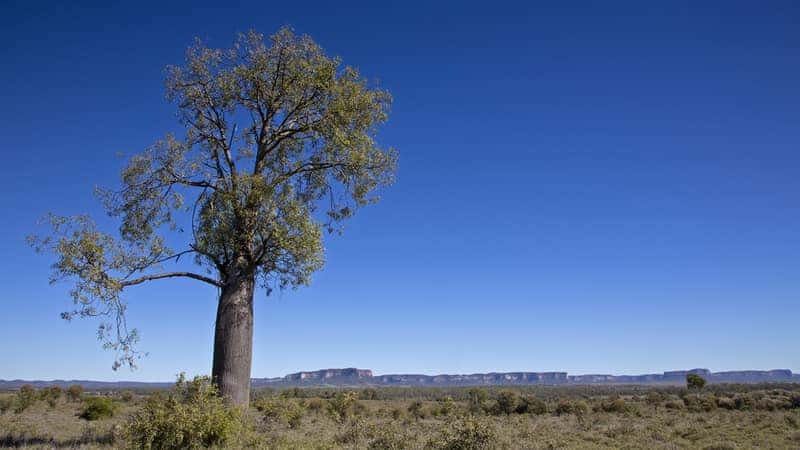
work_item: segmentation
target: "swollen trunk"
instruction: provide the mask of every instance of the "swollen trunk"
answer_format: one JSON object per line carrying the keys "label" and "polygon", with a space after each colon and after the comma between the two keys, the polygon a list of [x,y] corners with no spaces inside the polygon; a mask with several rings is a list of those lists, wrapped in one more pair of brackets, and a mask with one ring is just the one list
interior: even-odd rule
{"label": "swollen trunk", "polygon": [[251,365],[252,357],[254,276],[232,279],[222,288],[219,301],[216,322],[212,376],[220,391],[227,404],[243,406],[249,403]]}

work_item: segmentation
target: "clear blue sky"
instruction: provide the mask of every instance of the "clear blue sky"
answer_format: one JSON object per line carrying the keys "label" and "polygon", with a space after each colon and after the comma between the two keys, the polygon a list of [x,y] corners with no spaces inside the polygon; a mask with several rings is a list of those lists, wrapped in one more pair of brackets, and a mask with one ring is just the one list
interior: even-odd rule
{"label": "clear blue sky", "polygon": [[164,66],[180,62],[194,35],[216,46],[229,46],[236,32],[254,28],[268,35],[286,23],[387,87],[396,98],[391,116],[379,139],[401,150],[398,180],[379,205],[362,210],[347,226],[344,236],[327,238],[327,265],[309,288],[256,299],[254,377],[327,367],[356,366],[382,372],[450,373],[523,370],[565,370],[571,373],[642,373],[700,366],[714,370],[788,368],[800,372],[800,82],[800,6],[795,2],[550,2],[553,8],[530,2],[396,2],[253,2],[221,7],[226,2],[132,2],[116,7],[107,2],[5,2],[0,7],[1,154],[0,283],[3,289],[0,323],[0,378],[66,378],[169,380],[178,372],[210,373],[215,303],[215,290],[193,281],[165,281],[129,291],[130,322],[142,332],[141,349],[150,352],[137,372],[109,370],[114,356],[98,348],[93,321],[63,322],[57,314],[71,307],[66,285],[47,285],[49,259],[34,254],[23,241],[43,212],[102,214],[91,195],[94,185],[115,186],[122,163],[116,152],[135,153],[169,131],[180,131],[162,88]]}

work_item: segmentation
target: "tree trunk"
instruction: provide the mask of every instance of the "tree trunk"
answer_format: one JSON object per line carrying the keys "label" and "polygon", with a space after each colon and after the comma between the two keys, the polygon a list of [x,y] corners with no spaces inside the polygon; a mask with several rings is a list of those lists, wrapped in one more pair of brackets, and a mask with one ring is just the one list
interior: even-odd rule
{"label": "tree trunk", "polygon": [[217,386],[226,403],[230,405],[246,406],[249,402],[252,355],[253,323],[253,300],[255,279],[253,275],[239,277],[235,277],[228,281],[221,290],[216,320],[212,375],[212,379]]}

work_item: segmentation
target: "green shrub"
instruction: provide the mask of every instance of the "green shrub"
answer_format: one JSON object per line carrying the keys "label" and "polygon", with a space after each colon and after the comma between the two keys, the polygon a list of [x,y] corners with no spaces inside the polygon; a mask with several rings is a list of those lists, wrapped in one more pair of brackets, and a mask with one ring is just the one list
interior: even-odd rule
{"label": "green shrub", "polygon": [[577,401],[572,401],[563,399],[559,401],[556,407],[555,412],[557,415],[574,414],[579,416],[588,413],[589,409],[588,404],[584,401],[581,400]]}
{"label": "green shrub", "polygon": [[372,431],[366,422],[361,418],[355,418],[347,423],[342,432],[338,434],[334,437],[334,441],[339,444],[355,444],[368,436]]}
{"label": "green shrub", "polygon": [[226,407],[208,377],[196,377],[190,382],[181,374],[175,386],[166,396],[159,393],[150,396],[141,409],[133,414],[124,425],[123,434],[130,448],[143,449],[179,449],[209,447],[224,447],[242,433],[243,425],[240,409]]}
{"label": "green shrub", "polygon": [[515,392],[508,390],[504,390],[499,393],[495,403],[492,409],[493,413],[498,415],[503,414],[507,415],[515,412],[518,406],[519,398]]}
{"label": "green shrub", "polygon": [[600,411],[612,413],[628,413],[633,411],[633,406],[626,403],[623,399],[619,398],[612,399],[606,400],[601,401],[598,408]]}
{"label": "green shrub", "polygon": [[488,394],[486,390],[481,388],[471,388],[468,392],[468,407],[469,411],[473,414],[483,412],[485,409],[485,404],[488,399]]}
{"label": "green shrub", "polygon": [[353,392],[338,392],[328,403],[328,410],[331,416],[338,422],[342,423],[354,415],[356,410],[355,406],[358,402],[357,397],[357,393]]}
{"label": "green shrub", "polygon": [[735,408],[738,410],[750,410],[755,409],[755,403],[754,398],[747,394],[739,394],[734,397]]}
{"label": "green shrub", "polygon": [[2,414],[11,409],[14,404],[13,398],[4,396],[0,398],[0,414]]}
{"label": "green shrub", "polygon": [[408,412],[410,416],[416,419],[423,419],[427,417],[427,413],[425,410],[422,402],[418,400],[411,402],[408,408]]}
{"label": "green shrub", "polygon": [[359,399],[364,400],[377,400],[378,398],[378,392],[376,389],[372,388],[365,388],[367,389],[362,389],[358,394]]}
{"label": "green shrub", "polygon": [[75,384],[70,386],[69,386],[66,392],[67,398],[71,401],[76,402],[81,401],[84,391],[83,386]]}
{"label": "green shrub", "polygon": [[368,450],[404,450],[408,448],[408,438],[397,430],[391,427],[381,427],[376,430],[376,436],[374,436],[367,446]]}
{"label": "green shrub", "polygon": [[656,411],[658,408],[658,406],[662,404],[665,399],[664,395],[658,391],[652,390],[647,395],[645,399],[646,403],[652,406]]}
{"label": "green shrub", "polygon": [[311,411],[318,411],[322,410],[325,406],[325,402],[321,399],[317,397],[306,400],[305,405],[306,408]]}
{"label": "green shrub", "polygon": [[687,374],[686,378],[687,388],[691,390],[698,390],[703,388],[706,384],[706,380],[702,377],[696,374]]}
{"label": "green shrub", "polygon": [[734,410],[738,408],[734,399],[729,397],[720,397],[718,398],[717,399],[717,406],[721,408],[729,410]]}
{"label": "green shrub", "polygon": [[664,406],[666,409],[673,410],[681,410],[685,408],[685,405],[683,401],[679,400],[670,400],[666,402],[665,402]]}
{"label": "green shrub", "polygon": [[445,396],[444,398],[440,399],[435,410],[434,411],[434,415],[439,416],[449,416],[455,412],[456,406],[454,399],[450,396]]}
{"label": "green shrub", "polygon": [[35,388],[29,384],[21,386],[17,393],[14,409],[15,414],[20,414],[35,403],[37,396]]}
{"label": "green shrub", "polygon": [[51,408],[55,408],[57,404],[63,393],[62,389],[58,386],[50,386],[39,391],[40,399],[46,401]]}
{"label": "green shrub", "polygon": [[127,390],[120,392],[120,399],[124,402],[130,402],[134,399],[134,395],[133,391]]}
{"label": "green shrub", "polygon": [[395,420],[399,420],[404,417],[404,412],[402,409],[398,408],[393,408],[390,412],[391,418]]}
{"label": "green shrub", "polygon": [[475,450],[492,449],[498,447],[498,439],[495,431],[489,424],[485,423],[474,417],[468,417],[444,429],[441,435],[436,439],[430,442],[428,446],[435,449],[446,450]]}
{"label": "green shrub", "polygon": [[263,414],[264,420],[269,423],[283,422],[287,424],[290,428],[294,428],[298,427],[304,414],[304,409],[297,401],[282,397],[274,397],[270,398],[262,398],[255,403],[256,409]]}
{"label": "green shrub", "polygon": [[534,414],[539,415],[546,414],[548,411],[547,404],[542,400],[532,396],[524,396],[519,401],[515,412],[519,414]]}
{"label": "green shrub", "polygon": [[112,399],[107,397],[97,396],[99,397],[89,397],[84,400],[84,406],[82,411],[80,417],[86,420],[91,421],[109,418],[113,417],[117,408]]}
{"label": "green shrub", "polygon": [[717,400],[715,396],[711,395],[706,396],[696,395],[686,395],[683,400],[687,409],[692,412],[709,412],[715,410],[717,407]]}

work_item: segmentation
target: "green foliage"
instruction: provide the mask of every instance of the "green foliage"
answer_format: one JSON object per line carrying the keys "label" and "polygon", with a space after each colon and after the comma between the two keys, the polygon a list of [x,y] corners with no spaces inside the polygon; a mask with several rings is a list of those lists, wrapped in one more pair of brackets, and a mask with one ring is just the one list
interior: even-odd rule
{"label": "green foliage", "polygon": [[326,404],[322,399],[314,397],[305,401],[305,406],[308,410],[313,411],[319,411],[325,408]]}
{"label": "green foliage", "polygon": [[408,436],[406,436],[393,427],[380,427],[375,434],[376,434],[369,443],[367,447],[368,450],[404,450],[408,448]]}
{"label": "green foliage", "polygon": [[282,397],[265,397],[256,401],[254,405],[258,411],[262,413],[266,423],[285,423],[291,428],[298,428],[304,414],[304,408],[295,400]]}
{"label": "green foliage", "polygon": [[589,406],[585,401],[581,400],[572,401],[568,400],[560,400],[557,405],[554,412],[558,415],[572,414],[580,416],[585,415],[589,410]]}
{"label": "green foliage", "polygon": [[542,400],[532,396],[526,395],[521,398],[518,404],[515,412],[519,414],[532,414],[539,415],[546,414],[548,410],[547,404]]}
{"label": "green foliage", "polygon": [[669,410],[681,410],[685,408],[685,405],[683,401],[679,400],[670,400],[664,403],[664,407]]}
{"label": "green foliage", "polygon": [[665,397],[662,393],[655,390],[651,390],[653,391],[648,392],[646,397],[646,401],[649,405],[653,406],[653,408],[657,410],[659,405],[661,405],[665,399]]}
{"label": "green foliage", "polygon": [[37,396],[35,388],[31,385],[28,384],[21,386],[17,393],[14,407],[14,411],[17,415],[23,412],[35,403]]}
{"label": "green foliage", "polygon": [[11,397],[4,396],[0,396],[0,414],[3,414],[14,406],[14,399]]}
{"label": "green foliage", "polygon": [[67,387],[66,394],[68,399],[73,402],[77,402],[81,401],[84,391],[83,387],[80,385],[74,384]]}
{"label": "green foliage", "polygon": [[487,391],[481,388],[470,388],[467,393],[468,397],[468,408],[470,412],[474,414],[479,413],[484,411],[486,402],[487,402],[489,397]]}
{"label": "green foliage", "polygon": [[418,420],[423,419],[427,417],[427,413],[422,402],[418,400],[411,402],[407,409],[410,416]]}
{"label": "green foliage", "polygon": [[717,407],[717,400],[715,396],[711,395],[686,395],[683,399],[685,405],[688,410],[692,412],[709,412],[715,410]]}
{"label": "green foliage", "polygon": [[337,421],[341,423],[354,415],[356,410],[355,407],[358,402],[358,394],[355,392],[338,392],[333,398],[329,400],[328,406],[328,410],[331,416]]}
{"label": "green foliage", "polygon": [[208,377],[196,377],[191,381],[187,381],[181,374],[175,386],[166,396],[159,394],[151,395],[140,410],[136,412],[129,418],[124,427],[124,434],[130,448],[145,449],[179,449],[218,446],[223,447],[241,433],[243,429],[242,417],[239,409],[226,407]]}
{"label": "green foliage", "polygon": [[[110,323],[101,323],[98,333],[105,346],[119,355],[113,366],[134,365],[138,358],[136,329],[127,329],[123,289],[157,279],[185,277],[221,287],[226,274],[237,273],[269,290],[292,288],[309,284],[313,273],[324,265],[323,233],[341,231],[341,223],[359,208],[378,201],[377,190],[393,182],[398,153],[377,143],[377,130],[387,119],[392,99],[388,92],[371,83],[352,67],[342,65],[339,58],[330,57],[309,37],[284,28],[267,38],[253,31],[240,35],[230,49],[209,48],[199,41],[187,51],[185,65],[167,67],[166,97],[177,105],[179,122],[186,131],[180,135],[169,135],[130,159],[121,174],[121,189],[96,191],[108,214],[120,220],[118,236],[103,231],[87,216],[64,217],[48,215],[51,234],[29,236],[29,242],[36,251],[54,254],[52,281],[67,280],[74,282],[71,294],[76,308],[63,314],[64,318],[108,316]],[[165,264],[175,264],[185,255],[201,268],[200,273],[165,270]],[[175,250],[165,246],[166,234],[185,230],[183,244]]]}
{"label": "green foliage", "polygon": [[733,410],[737,409],[735,400],[733,398],[727,397],[721,397],[717,398],[717,407],[729,410]]}
{"label": "green foliage", "polygon": [[492,410],[493,414],[511,414],[515,412],[518,406],[519,400],[519,396],[514,392],[510,390],[504,390],[499,393]]}
{"label": "green foliage", "polygon": [[84,406],[80,415],[80,417],[86,420],[91,421],[110,418],[113,417],[117,409],[117,406],[112,399],[107,397],[98,396],[96,397],[89,397],[84,399]]}
{"label": "green foliage", "polygon": [[687,388],[691,390],[698,390],[703,388],[706,384],[706,380],[702,377],[696,374],[689,373],[686,377]]}
{"label": "green foliage", "polygon": [[456,411],[456,404],[454,400],[451,396],[445,396],[438,401],[436,407],[432,413],[436,416],[448,416],[454,414]]}
{"label": "green foliage", "polygon": [[364,400],[377,400],[379,396],[377,390],[373,388],[365,388],[367,389],[363,389],[358,392],[359,398],[359,399]]}
{"label": "green foliage", "polygon": [[456,422],[445,428],[438,438],[430,442],[428,446],[435,449],[448,450],[486,450],[496,448],[498,443],[497,434],[493,427],[478,418],[472,417],[467,417],[460,421]]}
{"label": "green foliage", "polygon": [[134,395],[133,391],[127,390],[120,392],[120,399],[124,402],[130,402],[134,399]]}
{"label": "green foliage", "polygon": [[371,435],[372,430],[366,422],[366,421],[360,418],[354,418],[354,419],[347,421],[341,432],[335,436],[334,441],[340,444],[355,444]]}
{"label": "green foliage", "polygon": [[58,386],[53,386],[44,388],[39,392],[41,400],[46,401],[50,408],[55,408],[59,400],[63,394],[63,390]]}
{"label": "green foliage", "polygon": [[629,413],[633,411],[634,407],[621,398],[615,398],[611,399],[603,400],[598,404],[598,410],[605,412],[614,413]]}

